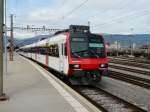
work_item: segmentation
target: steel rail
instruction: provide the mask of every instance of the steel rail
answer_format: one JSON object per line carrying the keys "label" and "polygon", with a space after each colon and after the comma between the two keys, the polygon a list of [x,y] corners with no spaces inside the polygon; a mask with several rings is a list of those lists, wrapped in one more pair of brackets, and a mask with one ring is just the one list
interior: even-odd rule
{"label": "steel rail", "polygon": [[130,60],[126,61],[128,60],[124,61],[120,60],[111,60],[110,62],[112,63],[119,64],[132,66],[137,67],[150,69],[150,65],[145,64],[141,63],[131,62]]}
{"label": "steel rail", "polygon": [[109,67],[117,69],[119,68],[119,70],[123,70],[132,72],[137,73],[139,73],[143,75],[150,76],[150,72],[149,72],[142,70],[135,69],[131,68],[128,68],[120,66],[113,65],[109,65]]}
{"label": "steel rail", "polygon": [[110,75],[108,77],[116,79],[122,81],[135,85],[148,89],[150,89],[150,80],[145,79],[134,76],[129,75],[122,73],[121,73],[114,71],[110,71]]}
{"label": "steel rail", "polygon": [[145,112],[147,111],[133,104],[118,97],[100,88],[93,86],[73,86],[72,88],[82,95],[84,97],[94,104],[96,106],[101,110],[105,112]]}

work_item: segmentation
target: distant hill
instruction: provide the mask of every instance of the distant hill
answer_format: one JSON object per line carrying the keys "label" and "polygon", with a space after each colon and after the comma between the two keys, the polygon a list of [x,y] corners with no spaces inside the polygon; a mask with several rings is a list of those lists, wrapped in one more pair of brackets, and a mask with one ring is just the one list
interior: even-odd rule
{"label": "distant hill", "polygon": [[20,47],[26,45],[27,45],[37,42],[42,39],[45,39],[51,36],[52,35],[40,35],[38,36],[37,36],[30,38],[18,40],[15,44]]}
{"label": "distant hill", "polygon": [[[14,38],[14,43],[15,45],[20,42],[20,40],[16,38]],[[6,43],[8,47],[9,43],[10,38],[11,37],[7,36],[7,42]],[[5,45],[5,40],[3,38],[3,42]]]}

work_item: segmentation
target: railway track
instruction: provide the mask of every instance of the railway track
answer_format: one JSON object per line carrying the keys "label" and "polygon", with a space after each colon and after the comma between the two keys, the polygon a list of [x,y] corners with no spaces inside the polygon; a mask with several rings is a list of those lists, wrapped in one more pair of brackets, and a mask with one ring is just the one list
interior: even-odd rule
{"label": "railway track", "polygon": [[74,89],[83,96],[95,105],[101,110],[104,112],[147,112],[147,111],[137,106],[122,99],[116,96],[115,96],[108,92],[100,88],[95,87],[91,86],[73,86],[73,90]]}
{"label": "railway track", "polygon": [[110,62],[112,63],[119,64],[132,66],[137,67],[150,69],[150,64],[139,63],[137,62],[133,62],[129,60],[124,61],[120,60],[111,60]]}
{"label": "railway track", "polygon": [[136,62],[146,64],[150,64],[150,60],[142,59],[129,58],[126,58],[123,57],[119,58],[112,58],[110,59],[119,60],[126,61],[130,60],[132,62]]}
{"label": "railway track", "polygon": [[119,70],[123,70],[132,72],[137,73],[141,73],[139,74],[150,76],[150,72],[144,71],[145,70],[134,69],[132,68],[119,66],[113,65],[110,64],[109,67],[118,69],[119,67]]}
{"label": "railway track", "polygon": [[107,77],[109,77],[122,81],[133,84],[134,85],[135,85],[148,89],[150,89],[150,80],[141,78],[139,77],[134,76],[123,73],[116,72],[114,71],[110,71],[111,74]]}

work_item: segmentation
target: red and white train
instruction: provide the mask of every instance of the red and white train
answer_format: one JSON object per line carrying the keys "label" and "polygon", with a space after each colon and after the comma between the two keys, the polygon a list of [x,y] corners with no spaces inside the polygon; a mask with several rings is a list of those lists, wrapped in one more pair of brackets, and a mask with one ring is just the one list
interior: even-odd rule
{"label": "red and white train", "polygon": [[62,31],[58,32],[54,35],[44,40],[34,43],[33,44],[24,46],[19,49],[19,53],[24,56],[32,59],[56,71],[60,73],[61,76],[66,77],[69,79],[72,84],[83,84],[85,85],[94,83],[94,84],[100,81],[103,74],[107,73],[108,65],[108,59],[106,55],[105,41],[104,40],[103,36],[91,33],[90,34],[89,27],[87,26],[75,25],[71,25],[69,29],[67,30]]}

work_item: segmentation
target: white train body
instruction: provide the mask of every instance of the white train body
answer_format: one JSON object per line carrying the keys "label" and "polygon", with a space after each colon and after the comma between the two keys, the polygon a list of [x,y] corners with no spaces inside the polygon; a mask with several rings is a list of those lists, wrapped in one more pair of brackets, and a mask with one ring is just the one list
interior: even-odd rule
{"label": "white train body", "polygon": [[65,46],[64,46],[66,43],[66,36],[67,38],[66,34],[62,33],[63,34],[56,35],[47,39],[43,40],[33,44],[29,45],[27,45],[21,48],[22,49],[30,49],[34,47],[38,48],[36,49],[43,47],[47,47],[52,45],[56,45],[57,44],[58,46],[59,58],[54,56],[51,56],[47,55],[47,56],[38,52],[35,53],[31,52],[20,52],[21,55],[25,56],[34,60],[41,63],[42,64],[47,66],[51,68],[60,72],[64,72],[62,73],[67,74],[68,70],[68,56],[65,56],[63,51],[65,51]]}

